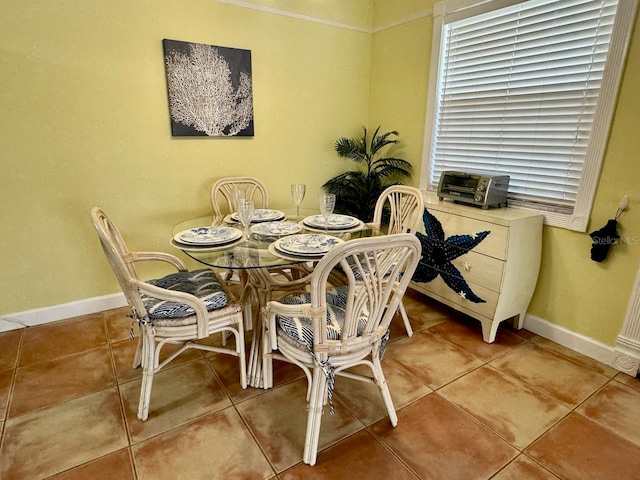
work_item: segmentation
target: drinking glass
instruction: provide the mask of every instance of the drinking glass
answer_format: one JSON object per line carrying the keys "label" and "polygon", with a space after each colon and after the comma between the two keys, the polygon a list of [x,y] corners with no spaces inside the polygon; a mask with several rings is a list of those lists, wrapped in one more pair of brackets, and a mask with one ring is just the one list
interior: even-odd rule
{"label": "drinking glass", "polygon": [[245,237],[246,241],[250,240],[249,239],[249,228],[254,211],[254,202],[249,200],[243,199],[238,199],[238,207],[237,211],[239,220],[242,225],[244,229]]}
{"label": "drinking glass", "polygon": [[319,199],[319,203],[320,211],[324,218],[325,222],[325,233],[328,232],[328,225],[329,219],[333,211],[335,206],[336,198],[335,194],[326,193],[321,195]]}
{"label": "drinking glass", "polygon": [[237,188],[233,190],[231,199],[233,212],[237,212],[239,211],[238,206],[238,201],[246,199],[246,193],[245,189]]}
{"label": "drinking glass", "polygon": [[304,199],[306,188],[306,184],[291,184],[291,193],[293,201],[296,206],[296,221],[299,221],[300,214],[299,216],[300,205]]}

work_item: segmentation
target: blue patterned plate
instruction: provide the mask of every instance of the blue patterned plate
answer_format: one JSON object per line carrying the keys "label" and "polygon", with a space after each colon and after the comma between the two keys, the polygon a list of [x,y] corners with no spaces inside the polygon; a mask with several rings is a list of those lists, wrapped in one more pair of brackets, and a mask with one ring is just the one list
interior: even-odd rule
{"label": "blue patterned plate", "polygon": [[264,222],[256,224],[250,227],[250,231],[253,233],[264,236],[282,236],[294,234],[299,232],[302,230],[302,226],[296,223],[283,221],[274,221],[270,222]]}
{"label": "blue patterned plate", "polygon": [[[250,223],[255,223],[275,221],[284,219],[285,215],[283,212],[277,210],[261,209],[255,209]],[[238,223],[239,219],[236,211],[229,217],[234,221]]]}
{"label": "blue patterned plate", "polygon": [[234,241],[242,237],[242,232],[237,228],[222,226],[212,226],[210,227],[201,227],[195,228],[181,232],[174,236],[174,240],[179,243],[190,245],[208,246],[227,243]]}
{"label": "blue patterned plate", "polygon": [[[356,227],[361,223],[359,219],[351,216],[339,214],[332,214],[328,220],[328,229],[335,230],[344,230]],[[303,224],[316,229],[325,229],[325,221],[323,215],[313,215],[303,219]]]}
{"label": "blue patterned plate", "polygon": [[314,234],[300,234],[285,237],[275,241],[274,244],[275,248],[286,253],[302,256],[317,256],[326,254],[337,245],[344,242],[342,239],[328,235]]}

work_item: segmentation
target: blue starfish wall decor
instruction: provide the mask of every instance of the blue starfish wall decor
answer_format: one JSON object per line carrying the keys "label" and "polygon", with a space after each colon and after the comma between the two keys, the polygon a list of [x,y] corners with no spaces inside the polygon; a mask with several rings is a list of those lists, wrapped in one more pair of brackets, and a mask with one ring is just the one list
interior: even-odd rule
{"label": "blue starfish wall decor", "polygon": [[491,232],[485,231],[472,235],[452,235],[445,239],[445,234],[441,224],[438,219],[425,209],[423,215],[423,220],[425,228],[425,234],[415,232],[422,245],[422,257],[412,278],[414,282],[428,283],[440,275],[447,286],[464,298],[475,303],[485,303],[486,301],[475,294],[464,279],[458,269],[452,264],[453,260],[467,253],[479,244]]}

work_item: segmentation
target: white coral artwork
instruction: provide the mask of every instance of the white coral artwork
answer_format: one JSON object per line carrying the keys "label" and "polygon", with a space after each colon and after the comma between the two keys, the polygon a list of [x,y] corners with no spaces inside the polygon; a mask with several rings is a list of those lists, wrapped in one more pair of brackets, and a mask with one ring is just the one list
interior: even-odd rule
{"label": "white coral artwork", "polygon": [[172,132],[172,136],[253,136],[254,132],[251,64],[251,52],[246,50],[170,40],[163,40]]}

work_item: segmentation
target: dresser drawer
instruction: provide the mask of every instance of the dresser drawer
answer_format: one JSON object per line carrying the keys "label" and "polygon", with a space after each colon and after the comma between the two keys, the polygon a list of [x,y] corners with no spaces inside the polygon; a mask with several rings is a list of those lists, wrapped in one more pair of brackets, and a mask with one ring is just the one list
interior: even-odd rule
{"label": "dresser drawer", "polygon": [[479,315],[488,318],[493,318],[499,298],[499,293],[488,289],[479,285],[469,283],[471,290],[479,297],[486,301],[483,303],[475,303],[464,298],[449,288],[444,282],[441,277],[439,277],[428,283],[414,283],[413,288],[437,299],[464,312],[473,315]]}
{"label": "dresser drawer", "polygon": [[452,264],[461,272],[462,276],[468,284],[481,285],[487,289],[496,292],[501,292],[501,288],[505,262],[496,258],[484,255],[472,251],[464,255],[453,260]]}
{"label": "dresser drawer", "polygon": [[494,224],[458,215],[454,215],[434,210],[429,210],[440,222],[445,233],[445,238],[455,235],[472,235],[484,231],[490,231],[489,235],[480,242],[474,249],[474,251],[480,253],[502,260],[507,259],[508,227],[502,225]]}

